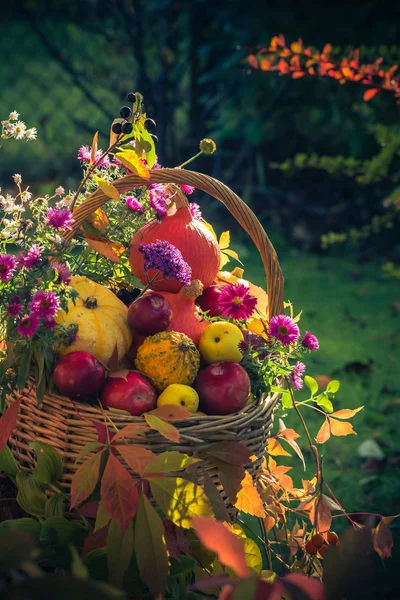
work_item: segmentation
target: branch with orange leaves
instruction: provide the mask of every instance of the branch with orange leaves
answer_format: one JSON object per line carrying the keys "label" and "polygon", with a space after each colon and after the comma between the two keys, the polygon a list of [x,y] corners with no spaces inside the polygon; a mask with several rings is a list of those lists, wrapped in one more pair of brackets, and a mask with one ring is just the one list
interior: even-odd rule
{"label": "branch with orange leaves", "polygon": [[304,46],[302,39],[287,45],[284,36],[281,34],[272,38],[269,46],[249,55],[246,60],[251,68],[266,71],[277,72],[281,75],[290,75],[294,80],[305,76],[330,77],[342,84],[349,82],[356,82],[368,87],[363,96],[364,100],[368,101],[383,90],[393,93],[398,103],[400,103],[400,79],[397,64],[385,69],[382,65],[383,59],[378,57],[373,63],[360,64],[360,53],[358,49],[353,50],[339,61],[332,59],[331,54],[333,49],[331,44],[326,44],[321,52],[308,46]]}

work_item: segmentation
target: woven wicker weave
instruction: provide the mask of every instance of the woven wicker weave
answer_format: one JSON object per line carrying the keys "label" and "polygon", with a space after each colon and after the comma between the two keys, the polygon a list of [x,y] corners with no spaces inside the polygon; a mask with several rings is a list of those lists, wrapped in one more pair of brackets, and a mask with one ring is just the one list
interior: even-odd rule
{"label": "woven wicker weave", "polygon": [[[31,470],[35,463],[34,453],[28,445],[33,441],[40,441],[55,447],[63,457],[64,471],[60,486],[68,493],[71,479],[79,464],[77,456],[87,442],[97,439],[93,421],[104,422],[104,414],[99,408],[83,404],[76,404],[67,398],[54,394],[46,395],[41,406],[37,405],[33,381],[23,392],[7,399],[8,404],[12,403],[17,397],[22,400],[16,427],[10,439],[11,448],[21,468]],[[173,423],[180,430],[180,444],[173,443],[154,431],[147,431],[145,438],[128,440],[134,444],[146,445],[156,454],[168,450],[178,450],[189,453],[205,451],[212,443],[228,440],[239,441],[246,445],[257,458],[248,468],[253,477],[261,465],[279,397],[279,393],[269,397],[263,396],[237,414],[223,416],[194,416],[189,420]],[[269,302],[269,316],[281,313],[283,298],[283,277],[275,250],[257,218],[248,206],[224,184],[206,175],[190,171],[173,169],[158,169],[151,172],[150,183],[173,183],[190,185],[207,193],[222,202],[252,239],[259,252],[266,271]],[[109,200],[101,190],[96,190],[73,213],[75,221],[73,229],[65,235],[66,239],[71,239],[85,219],[95,210]],[[144,180],[133,174],[114,182],[115,187],[122,193],[147,184]],[[115,426],[120,429],[131,423],[143,422],[143,417],[132,417],[112,412],[110,415]],[[216,470],[212,465],[206,463],[209,474],[221,489]]]}

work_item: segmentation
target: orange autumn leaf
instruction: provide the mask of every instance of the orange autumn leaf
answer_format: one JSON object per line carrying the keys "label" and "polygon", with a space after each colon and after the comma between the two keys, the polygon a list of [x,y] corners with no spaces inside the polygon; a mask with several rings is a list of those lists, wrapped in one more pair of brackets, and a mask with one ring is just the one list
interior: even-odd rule
{"label": "orange autumn leaf", "polygon": [[334,417],[340,419],[348,419],[353,417],[365,407],[362,406],[356,409],[342,409],[331,413],[330,417]]}
{"label": "orange autumn leaf", "polygon": [[297,79],[302,77],[305,76],[305,72],[300,71],[296,71],[292,73],[292,79]]}
{"label": "orange autumn leaf", "polygon": [[340,421],[333,419],[329,417],[330,426],[331,434],[337,436],[346,436],[352,434],[356,434],[351,423],[344,421]]}
{"label": "orange autumn leaf", "polygon": [[117,243],[112,241],[108,241],[98,236],[90,234],[85,234],[85,240],[90,247],[97,252],[110,260],[115,263],[121,263],[120,255],[125,252],[125,247]]}
{"label": "orange autumn leaf", "polygon": [[364,92],[363,98],[365,102],[370,100],[380,91],[379,88],[371,88]]}
{"label": "orange autumn leaf", "polygon": [[241,489],[239,490],[235,504],[236,509],[256,517],[264,517],[265,513],[263,503],[250,474],[247,470],[241,484]]}
{"label": "orange autumn leaf", "polygon": [[289,491],[293,490],[293,481],[291,477],[285,474],[292,469],[292,467],[282,466],[278,466],[275,460],[269,457],[268,462],[268,468],[272,476],[278,481],[280,485],[285,491]]}
{"label": "orange autumn leaf", "polygon": [[279,419],[279,427],[278,436],[283,438],[286,440],[293,440],[297,439],[302,436],[300,436],[294,429],[290,428],[286,428],[286,427],[282,419]]}
{"label": "orange autumn leaf", "polygon": [[275,439],[269,439],[267,445],[267,453],[273,456],[291,456],[291,454],[284,450],[284,449],[279,442]]}
{"label": "orange autumn leaf", "polygon": [[320,444],[324,443],[330,438],[331,432],[330,426],[328,418],[326,418],[318,433],[316,437],[316,442]]}
{"label": "orange autumn leaf", "polygon": [[374,548],[379,555],[382,560],[391,557],[391,552],[393,545],[393,539],[392,534],[389,528],[382,519],[375,529],[373,531],[373,542]]}

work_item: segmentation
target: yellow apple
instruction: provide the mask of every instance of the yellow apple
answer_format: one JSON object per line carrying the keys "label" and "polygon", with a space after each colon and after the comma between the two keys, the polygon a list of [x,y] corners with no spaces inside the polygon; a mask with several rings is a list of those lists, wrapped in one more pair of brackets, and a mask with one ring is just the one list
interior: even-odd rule
{"label": "yellow apple", "polygon": [[242,359],[242,354],[239,349],[239,344],[244,338],[242,332],[235,324],[224,321],[212,323],[205,329],[200,339],[199,346],[200,354],[207,363],[214,363],[224,361],[234,362],[239,363]]}
{"label": "yellow apple", "polygon": [[171,384],[158,396],[157,405],[159,407],[166,405],[174,405],[181,406],[187,409],[189,412],[196,413],[199,403],[199,397],[196,391],[188,385],[178,384]]}

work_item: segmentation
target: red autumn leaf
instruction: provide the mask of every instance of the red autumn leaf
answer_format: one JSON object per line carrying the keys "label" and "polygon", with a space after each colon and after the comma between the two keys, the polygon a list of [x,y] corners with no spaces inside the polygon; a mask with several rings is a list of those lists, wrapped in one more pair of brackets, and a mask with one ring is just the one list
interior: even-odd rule
{"label": "red autumn leaf", "polygon": [[339,421],[335,419],[328,417],[330,424],[331,434],[337,436],[346,436],[352,434],[356,434],[351,423],[344,421]]}
{"label": "red autumn leaf", "polygon": [[176,427],[153,414],[145,413],[144,416],[147,423],[150,428],[157,431],[164,437],[175,443],[179,443],[180,437],[179,431]]}
{"label": "red autumn leaf", "polygon": [[237,499],[235,505],[237,509],[250,515],[262,518],[265,516],[265,512],[262,500],[257,490],[250,473],[246,470],[244,479],[242,480],[241,487],[237,495]]}
{"label": "red autumn leaf", "polygon": [[90,457],[77,469],[72,478],[71,485],[71,509],[83,503],[91,494],[95,488],[99,478],[100,465],[102,452],[94,454]]}
{"label": "red autumn leaf", "polygon": [[365,91],[363,97],[364,101],[368,101],[370,100],[380,91],[379,88],[372,88]]}
{"label": "red autumn leaf", "polygon": [[[290,573],[281,579],[276,581],[276,587],[281,586],[285,587],[285,589],[280,588],[280,593],[275,596],[276,598],[287,597],[287,595],[295,597],[300,597],[300,594],[296,594],[293,588],[298,588],[302,594],[301,597],[305,597],[309,600],[325,600],[326,596],[325,595],[323,583],[317,577],[309,577],[302,573]],[[286,582],[290,584],[290,587],[285,585]]]}
{"label": "red autumn leaf", "polygon": [[238,577],[244,578],[249,575],[249,570],[246,561],[243,543],[222,523],[206,517],[197,517],[192,520],[192,525],[197,535],[204,546],[209,550],[216,553],[220,562],[234,571]]}
{"label": "red autumn leaf", "polygon": [[223,442],[218,442],[209,447],[205,452],[209,457],[216,458],[224,461],[232,465],[240,465],[249,464],[251,460],[252,451],[243,444],[235,441],[221,441]]}
{"label": "red autumn leaf", "polygon": [[92,422],[96,430],[98,441],[101,444],[105,444],[110,437],[110,440],[113,436],[113,432],[110,432],[110,431],[104,424],[97,421],[92,420],[91,422]]}
{"label": "red autumn leaf", "polygon": [[116,446],[118,451],[121,455],[124,460],[131,469],[142,477],[144,473],[145,467],[157,457],[152,451],[140,446],[123,444]]}
{"label": "red autumn leaf", "polygon": [[145,423],[133,423],[126,426],[113,436],[113,442],[123,439],[134,439],[138,438],[139,439],[144,437],[146,432],[150,429],[148,427]]}
{"label": "red autumn leaf", "polygon": [[391,557],[391,552],[393,545],[393,541],[392,534],[389,528],[382,519],[375,529],[373,531],[373,540],[374,548],[379,555],[382,560]]}
{"label": "red autumn leaf", "polygon": [[2,451],[6,445],[9,438],[15,428],[16,424],[21,401],[19,398],[18,400],[14,401],[6,411],[0,418],[0,451]]}
{"label": "red autumn leaf", "polygon": [[269,455],[276,456],[291,456],[291,454],[284,450],[284,449],[281,445],[277,440],[273,438],[268,440],[267,445],[267,451]]}
{"label": "red autumn leaf", "polygon": [[165,421],[172,422],[184,420],[193,417],[193,413],[190,412],[186,409],[180,406],[169,405],[165,405],[152,410],[147,414],[153,415]]}
{"label": "red autumn leaf", "polygon": [[232,465],[224,461],[214,458],[213,459],[213,463],[218,469],[219,477],[223,488],[231,503],[234,504],[236,501],[238,493],[241,487],[241,484],[245,476],[245,470],[243,466],[239,465]]}
{"label": "red autumn leaf", "polygon": [[139,501],[139,494],[135,483],[132,477],[126,469],[113,454],[110,453],[102,479],[100,492],[102,501],[105,509],[112,519],[119,524],[123,532],[125,532],[137,510]]}
{"label": "red autumn leaf", "polygon": [[103,527],[103,528],[96,531],[91,530],[85,540],[84,545],[82,552],[83,556],[94,550],[105,547],[107,543],[108,531],[108,526]]}
{"label": "red autumn leaf", "polygon": [[351,418],[365,407],[362,406],[358,408],[353,410],[349,409],[342,409],[335,412],[331,413],[330,417],[334,417],[340,419],[347,419]]}
{"label": "red autumn leaf", "polygon": [[330,437],[331,433],[330,426],[328,418],[326,418],[318,433],[316,437],[316,442],[320,444],[322,444],[326,442]]}
{"label": "red autumn leaf", "polygon": [[248,56],[248,62],[250,66],[256,69],[258,68],[258,62],[256,56],[253,54],[252,54]]}

